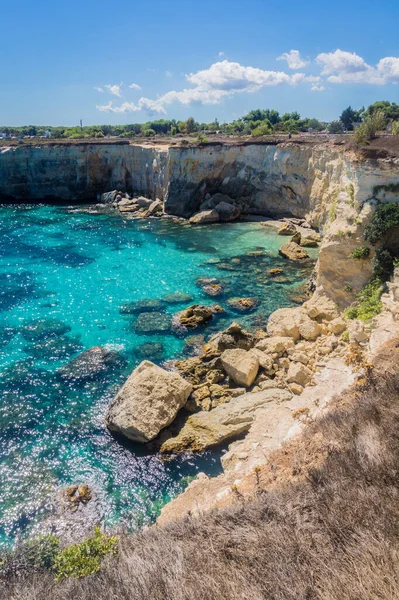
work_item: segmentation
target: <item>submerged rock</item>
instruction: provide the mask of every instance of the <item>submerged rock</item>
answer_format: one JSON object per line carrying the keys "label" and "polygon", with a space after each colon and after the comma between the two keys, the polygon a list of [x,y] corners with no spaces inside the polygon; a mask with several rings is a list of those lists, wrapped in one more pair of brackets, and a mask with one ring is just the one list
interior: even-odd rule
{"label": "submerged rock", "polygon": [[27,346],[24,350],[29,354],[39,360],[51,360],[56,361],[64,359],[82,350],[83,348],[79,338],[70,338],[67,336],[60,336],[46,339],[37,343],[32,346]]}
{"label": "submerged rock", "polygon": [[70,331],[72,327],[61,321],[51,318],[47,319],[45,318],[36,320],[22,326],[21,333],[25,340],[29,342],[34,342],[44,340],[51,337],[58,337]]}
{"label": "submerged rock", "polygon": [[172,316],[166,313],[156,312],[142,312],[138,317],[138,318],[134,325],[134,331],[139,334],[145,334],[166,333],[170,332],[172,325]]}
{"label": "submerged rock", "polygon": [[290,243],[282,245],[279,250],[280,255],[284,256],[286,258],[293,260],[303,260],[309,257],[308,253],[295,242],[290,242]]}
{"label": "submerged rock", "polygon": [[193,305],[182,311],[179,315],[179,322],[186,327],[190,328],[194,328],[204,324],[213,318],[213,311],[211,307],[202,305]]}
{"label": "submerged rock", "polygon": [[119,312],[122,314],[137,314],[145,312],[158,311],[162,310],[162,302],[157,299],[144,299],[140,300],[127,303],[121,306]]}
{"label": "submerged rock", "polygon": [[260,302],[258,298],[253,298],[247,297],[249,298],[231,298],[227,300],[227,305],[234,310],[241,312],[248,312],[256,309]]}
{"label": "submerged rock", "polygon": [[185,404],[192,390],[191,384],[186,381],[176,372],[168,372],[148,361],[144,361],[135,369],[109,406],[106,419],[107,427],[112,431],[120,433],[129,439],[136,442],[145,443],[155,438],[162,429],[172,423],[178,412]]}
{"label": "submerged rock", "polygon": [[178,292],[173,292],[165,295],[162,299],[163,302],[170,304],[181,304],[190,302],[193,300],[193,296],[187,293],[176,291]]}
{"label": "submerged rock", "polygon": [[100,346],[95,346],[85,351],[69,362],[69,363],[58,369],[57,373],[63,380],[83,381],[94,378],[106,371],[117,363],[119,356],[117,352],[109,350]]}
{"label": "submerged rock", "polygon": [[154,360],[160,360],[163,358],[165,351],[163,344],[159,342],[148,342],[137,347],[137,352],[144,358]]}
{"label": "submerged rock", "polygon": [[291,393],[282,389],[269,389],[256,393],[247,393],[232,399],[228,402],[219,405],[208,412],[202,411],[194,414],[189,417],[178,435],[165,441],[161,447],[161,453],[179,453],[187,450],[202,451],[210,447],[216,446],[241,435],[249,430],[255,418],[257,411],[267,407],[268,403],[287,401],[291,399]]}

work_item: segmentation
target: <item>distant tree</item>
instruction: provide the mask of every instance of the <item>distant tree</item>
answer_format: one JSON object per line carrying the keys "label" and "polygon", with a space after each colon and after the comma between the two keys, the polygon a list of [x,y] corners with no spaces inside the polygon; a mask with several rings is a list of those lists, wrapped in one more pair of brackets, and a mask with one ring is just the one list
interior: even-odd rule
{"label": "distant tree", "polygon": [[366,117],[363,122],[355,131],[355,140],[359,143],[370,140],[374,139],[376,136],[378,131],[382,131],[384,129],[386,122],[386,117],[383,109],[380,109],[373,112]]}
{"label": "distant tree", "polygon": [[339,119],[343,124],[346,130],[350,131],[353,130],[353,123],[361,122],[361,113],[364,112],[364,108],[360,109],[361,110],[356,111],[350,106],[344,110],[341,115]]}
{"label": "distant tree", "polygon": [[340,121],[333,121],[329,123],[328,128],[328,132],[331,134],[336,134],[343,133],[344,131],[344,127],[342,122]]}
{"label": "distant tree", "polygon": [[196,125],[197,125],[193,117],[189,117],[186,122],[186,129],[188,134],[193,133],[197,129]]}
{"label": "distant tree", "polygon": [[318,120],[314,118],[311,118],[306,120],[306,130],[311,129],[315,131],[321,131],[325,129],[325,125]]}

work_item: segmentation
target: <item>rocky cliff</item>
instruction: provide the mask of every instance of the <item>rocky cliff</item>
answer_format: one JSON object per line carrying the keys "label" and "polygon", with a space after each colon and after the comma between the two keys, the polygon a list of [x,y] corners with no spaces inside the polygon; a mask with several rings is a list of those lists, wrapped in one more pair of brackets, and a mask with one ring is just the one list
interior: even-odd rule
{"label": "rocky cliff", "polygon": [[304,217],[323,234],[316,280],[317,289],[331,297],[341,306],[348,305],[371,276],[371,260],[360,263],[349,256],[354,249],[364,244],[363,233],[376,201],[399,201],[399,158],[367,159],[339,146],[302,144],[288,142],[280,144],[253,143],[211,144],[192,146],[159,146],[131,144],[54,144],[35,146],[2,147],[0,151],[0,197],[24,201],[54,198],[70,201],[91,200],[99,193],[112,189],[120,189],[164,200],[165,212],[187,218],[198,210],[207,195],[219,192],[229,195],[240,207],[241,212],[269,216],[287,216]]}

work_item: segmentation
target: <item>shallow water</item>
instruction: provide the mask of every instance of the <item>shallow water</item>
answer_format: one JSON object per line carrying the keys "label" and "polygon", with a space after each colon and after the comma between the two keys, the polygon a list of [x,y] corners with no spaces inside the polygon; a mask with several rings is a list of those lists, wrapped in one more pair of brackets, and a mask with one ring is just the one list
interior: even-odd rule
{"label": "shallow water", "polygon": [[[186,338],[194,333],[209,335],[235,319],[250,328],[259,327],[274,309],[294,304],[291,296],[310,273],[310,268],[291,264],[277,255],[282,240],[273,230],[254,223],[220,224],[193,228],[168,220],[133,221],[113,214],[94,215],[52,206],[0,206],[0,491],[0,544],[39,529],[41,521],[47,514],[56,490],[67,484],[87,482],[96,490],[101,520],[106,524],[125,523],[132,528],[153,521],[164,503],[177,494],[200,469],[213,476],[220,472],[220,452],[209,452],[197,457],[187,456],[165,463],[132,444],[120,444],[105,430],[104,419],[107,404],[134,367],[146,357],[159,364],[168,359],[186,354]],[[143,299],[158,299],[177,291],[190,294],[196,302],[221,304],[227,311],[202,331],[141,335],[134,329],[138,314],[121,314],[121,306]],[[104,373],[84,381],[63,380],[56,371],[82,351],[97,345],[106,345],[118,353],[118,360]],[[244,316],[231,310],[227,303],[228,297],[253,296],[262,300],[256,311]],[[226,291],[221,297],[209,298],[196,283],[199,276],[221,279]],[[193,302],[182,304],[161,304],[162,319]],[[284,275],[275,279],[267,276],[268,268],[284,267]],[[156,342],[156,346],[141,346]]]}

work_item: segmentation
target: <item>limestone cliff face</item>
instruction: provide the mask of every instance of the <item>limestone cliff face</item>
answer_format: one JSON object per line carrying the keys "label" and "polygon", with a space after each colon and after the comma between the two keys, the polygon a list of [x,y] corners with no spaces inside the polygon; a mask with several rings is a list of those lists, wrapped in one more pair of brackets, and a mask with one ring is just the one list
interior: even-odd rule
{"label": "limestone cliff face", "polygon": [[261,143],[213,144],[190,147],[137,145],[131,144],[59,144],[0,148],[0,196],[26,201],[54,198],[70,201],[92,200],[99,193],[113,189],[120,189],[164,200],[166,213],[187,217],[196,212],[208,193],[223,192],[239,203],[243,212],[275,217],[284,216],[306,217],[313,226],[319,228],[323,235],[317,271],[316,291],[326,294],[342,307],[352,302],[355,295],[371,277],[373,248],[369,260],[359,261],[350,257],[354,248],[364,245],[363,233],[376,201],[398,201],[399,159],[366,160],[334,146],[314,146],[291,142],[278,145]]}
{"label": "limestone cliff face", "polygon": [[166,153],[153,148],[129,145],[103,144],[93,144],[63,145],[51,145],[8,147],[0,149],[0,197],[29,201],[50,198],[71,201],[91,200],[99,193],[113,189],[134,190],[149,196],[163,198],[165,186],[166,162]]}

